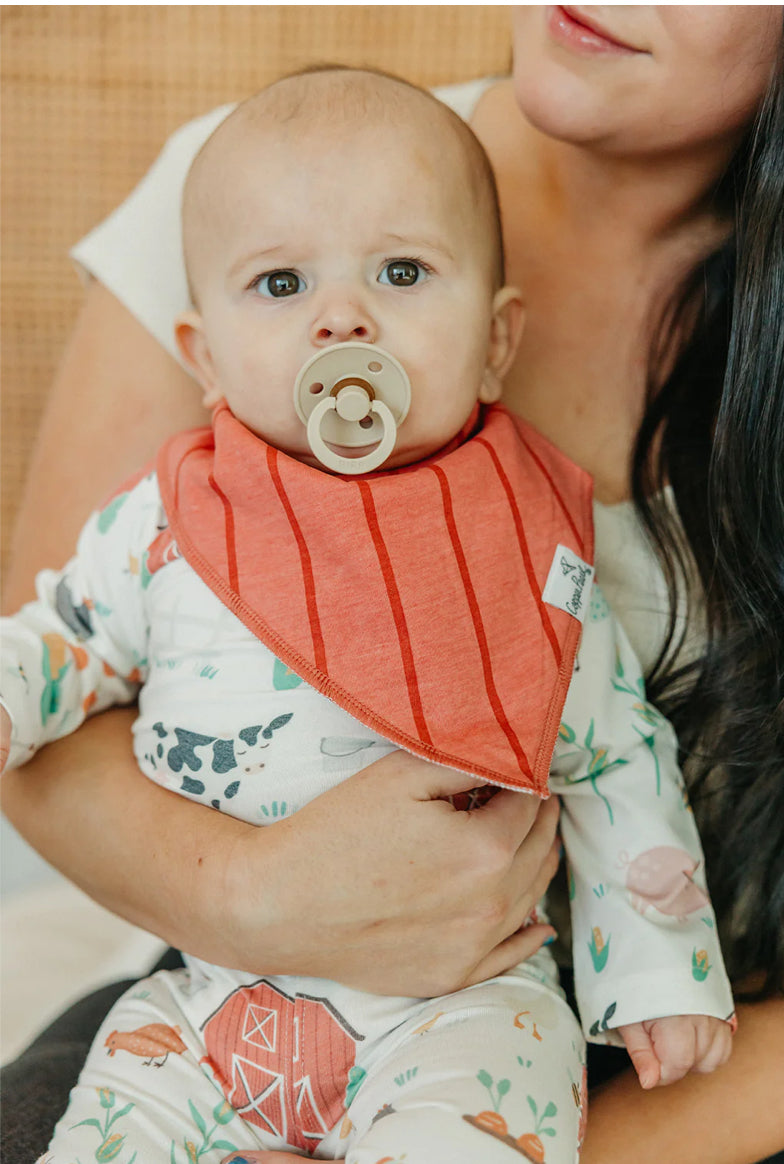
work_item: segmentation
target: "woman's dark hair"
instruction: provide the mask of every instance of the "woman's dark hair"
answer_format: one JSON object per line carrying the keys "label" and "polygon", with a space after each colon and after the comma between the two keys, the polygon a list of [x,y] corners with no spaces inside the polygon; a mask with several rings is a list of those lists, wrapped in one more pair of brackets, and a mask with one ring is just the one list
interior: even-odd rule
{"label": "woman's dark hair", "polygon": [[[735,217],[735,228],[728,240],[691,273],[661,330],[665,339],[689,334],[663,385],[652,385],[633,460],[634,500],[662,561],[671,599],[669,635],[649,681],[649,695],[673,720],[681,742],[685,770],[705,850],[707,871],[730,975],[748,996],[771,994],[784,987],[784,32],[779,59],[761,110],[713,197],[716,208]],[[702,656],[692,663],[672,662],[683,637],[676,629],[677,602],[696,573],[708,639]],[[675,523],[663,489],[668,482],[681,524]]]}

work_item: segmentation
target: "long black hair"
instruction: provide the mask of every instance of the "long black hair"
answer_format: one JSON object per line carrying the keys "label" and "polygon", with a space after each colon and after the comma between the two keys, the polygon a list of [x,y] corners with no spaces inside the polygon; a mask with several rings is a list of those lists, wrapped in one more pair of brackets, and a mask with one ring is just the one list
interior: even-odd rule
{"label": "long black hair", "polygon": [[[691,273],[662,326],[668,337],[689,334],[663,386],[652,384],[633,462],[633,492],[636,506],[660,556],[672,601],[669,634],[649,682],[650,697],[672,718],[680,737],[685,770],[705,849],[707,872],[730,974],[742,993],[761,997],[784,989],[784,31],[779,59],[760,111],[712,198],[720,213],[729,207],[736,225],[727,240]],[[676,603],[696,573],[698,586],[691,586],[690,606],[697,590],[706,632],[706,647],[697,661],[677,663]],[[669,485],[679,521],[675,521],[663,487]]]}

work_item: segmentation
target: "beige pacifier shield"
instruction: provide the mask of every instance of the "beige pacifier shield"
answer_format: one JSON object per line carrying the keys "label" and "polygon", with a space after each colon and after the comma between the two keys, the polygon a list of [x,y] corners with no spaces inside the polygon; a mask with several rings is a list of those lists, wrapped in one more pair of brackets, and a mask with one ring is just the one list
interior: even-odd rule
{"label": "beige pacifier shield", "polygon": [[407,414],[411,396],[408,375],[394,356],[375,345],[357,342],[334,345],[316,354],[300,370],[294,386],[294,403],[299,418],[306,424],[315,408],[339,387],[350,387],[354,382],[365,391],[356,394],[357,407],[350,412],[359,419],[344,419],[334,410],[325,413],[320,431],[325,442],[349,448],[357,448],[380,441],[384,435],[384,424],[380,417],[372,411],[362,416],[361,397],[367,394],[385,404],[399,427]]}

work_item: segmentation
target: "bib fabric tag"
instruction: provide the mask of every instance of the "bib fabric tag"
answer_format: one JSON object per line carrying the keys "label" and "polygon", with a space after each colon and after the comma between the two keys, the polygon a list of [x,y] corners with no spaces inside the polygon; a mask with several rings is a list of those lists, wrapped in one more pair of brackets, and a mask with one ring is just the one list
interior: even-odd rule
{"label": "bib fabric tag", "polygon": [[542,596],[543,601],[573,616],[582,624],[588,607],[593,579],[595,571],[573,551],[560,543],[556,549]]}

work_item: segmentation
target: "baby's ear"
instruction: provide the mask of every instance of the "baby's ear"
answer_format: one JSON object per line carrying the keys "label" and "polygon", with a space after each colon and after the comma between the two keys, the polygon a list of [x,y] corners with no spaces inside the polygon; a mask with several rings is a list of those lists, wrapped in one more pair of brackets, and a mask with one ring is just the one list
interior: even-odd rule
{"label": "baby's ear", "polygon": [[222,393],[218,385],[214,366],[204,331],[202,316],[197,312],[192,310],[180,314],[175,321],[175,340],[182,359],[188,369],[202,387],[203,393],[203,403],[206,408],[212,408],[221,399]]}
{"label": "baby's ear", "polygon": [[502,395],[503,380],[513,361],[521,338],[524,319],[522,296],[518,289],[511,286],[505,286],[496,293],[493,301],[491,326],[486,365],[479,396],[480,401],[487,404],[497,402]]}

